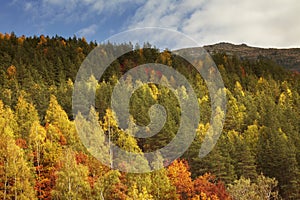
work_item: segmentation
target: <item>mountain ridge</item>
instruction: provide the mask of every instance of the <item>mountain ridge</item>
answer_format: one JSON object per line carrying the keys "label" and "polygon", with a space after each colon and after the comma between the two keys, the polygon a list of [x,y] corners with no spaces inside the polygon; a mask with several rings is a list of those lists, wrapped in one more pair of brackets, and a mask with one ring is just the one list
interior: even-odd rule
{"label": "mountain ridge", "polygon": [[286,49],[274,48],[267,48],[255,47],[249,46],[245,44],[235,44],[223,42],[215,44],[202,46],[204,49],[211,54],[218,53],[225,53],[228,55],[234,55],[242,59],[256,60],[257,59],[263,58],[271,60],[277,64],[282,66],[289,70],[296,71],[300,72],[300,48],[290,48]]}

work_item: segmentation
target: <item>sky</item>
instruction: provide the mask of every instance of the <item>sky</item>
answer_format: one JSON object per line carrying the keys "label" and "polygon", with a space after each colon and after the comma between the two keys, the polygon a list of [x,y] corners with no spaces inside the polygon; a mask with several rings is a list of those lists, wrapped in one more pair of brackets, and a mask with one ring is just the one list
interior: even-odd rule
{"label": "sky", "polygon": [[[62,36],[66,38],[75,36],[80,37],[84,37],[89,41],[94,41],[101,42],[114,35],[123,31],[130,30],[135,28],[154,27],[166,28],[180,32],[195,40],[200,45],[204,45],[213,44],[221,42],[228,42],[236,44],[246,44],[252,46],[281,48],[300,47],[300,22],[299,17],[300,5],[300,1],[296,0],[151,0],[147,1],[143,0],[1,0],[0,9],[0,32],[7,33],[13,32],[18,36],[24,35],[29,36],[37,35]],[[160,37],[168,37],[166,33]]]}

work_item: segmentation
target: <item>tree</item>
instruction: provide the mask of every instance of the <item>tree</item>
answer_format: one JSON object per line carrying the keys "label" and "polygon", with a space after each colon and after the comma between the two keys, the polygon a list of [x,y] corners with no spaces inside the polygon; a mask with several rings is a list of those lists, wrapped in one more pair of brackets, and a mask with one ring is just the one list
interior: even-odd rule
{"label": "tree", "polygon": [[176,188],[176,191],[179,196],[179,199],[186,199],[191,198],[192,195],[194,191],[194,186],[191,177],[191,172],[189,171],[189,167],[186,161],[184,160],[175,160],[168,168],[168,175],[171,182]]}
{"label": "tree", "polygon": [[137,189],[137,185],[136,183],[131,187],[133,188],[129,188],[128,196],[130,196],[126,199],[131,200],[146,200],[144,199],[150,200],[154,200],[154,199],[151,194],[148,193],[145,187],[142,187],[142,191],[140,191]]}
{"label": "tree", "polygon": [[262,174],[260,175],[259,175],[257,179],[256,184],[257,185],[256,190],[261,199],[266,199],[264,200],[273,199],[278,199],[278,189],[277,191],[278,182],[275,178],[271,178],[267,177]]}
{"label": "tree", "polygon": [[156,169],[160,169],[149,173],[151,183],[148,187],[148,189],[150,193],[153,197],[155,199],[161,199],[163,198],[167,200],[176,199],[178,199],[178,195],[176,193],[176,188],[172,183],[168,176],[168,169],[167,169],[163,167],[163,159],[161,155],[157,154],[154,159],[154,160],[151,164],[152,168]]}
{"label": "tree", "polygon": [[95,183],[94,186],[93,190],[95,195],[95,199],[104,200],[102,199],[113,200],[124,200],[128,198],[127,191],[127,187],[123,184],[122,179],[123,181],[123,177],[119,171],[115,170],[109,170],[109,171],[103,174],[103,176],[100,176]]}
{"label": "tree", "polygon": [[88,117],[86,120],[79,112],[76,116],[75,120],[76,126],[78,133],[80,133],[80,138],[82,142],[85,146],[88,151],[95,157],[103,163],[107,165],[110,163],[110,158],[109,154],[110,152],[109,147],[107,143],[103,129],[101,128],[98,114],[93,107],[92,109],[91,107],[90,112]]}
{"label": "tree", "polygon": [[207,173],[202,176],[197,177],[193,182],[194,182],[194,190],[195,188],[194,197],[200,196],[198,197],[202,197],[204,193],[206,198],[216,199],[229,200],[231,199],[229,194],[226,190],[226,188],[223,182],[219,181],[217,181],[216,177],[208,173]]}
{"label": "tree", "polygon": [[30,130],[32,125],[35,121],[39,121],[39,117],[37,112],[33,104],[26,101],[23,95],[20,95],[18,99],[18,100],[17,104],[15,108],[15,112],[16,120],[18,124],[20,136],[28,142],[28,138]]}
{"label": "tree", "polygon": [[206,174],[204,173],[209,173],[213,174],[221,180],[228,184],[235,180],[236,176],[233,163],[233,158],[235,158],[230,155],[230,151],[233,147],[233,146],[228,140],[225,136],[221,136],[218,142],[214,148],[208,155],[203,158],[199,158],[198,154],[197,157],[193,158],[192,166],[193,168],[196,176],[200,176]]}
{"label": "tree", "polygon": [[267,176],[276,178],[279,183],[280,189],[279,191],[283,198],[291,199],[295,199],[299,198],[300,193],[299,188],[299,170],[297,166],[296,154],[295,147],[292,141],[289,141],[287,135],[280,130],[276,130],[266,127],[262,127],[260,131],[260,135],[258,147],[258,153],[257,157],[258,161],[258,166],[259,170]]}
{"label": "tree", "polygon": [[29,150],[30,157],[36,172],[35,189],[37,193],[37,197],[40,199],[49,199],[51,191],[55,184],[55,179],[54,172],[56,168],[56,164],[61,154],[61,150],[55,141],[52,143],[47,137],[47,130],[36,121],[33,124],[31,128],[28,140]]}
{"label": "tree", "polygon": [[278,192],[276,189],[278,183],[276,179],[274,178],[268,178],[261,174],[261,175],[258,176],[256,184],[255,182],[251,182],[250,179],[245,179],[247,178],[242,177],[238,180],[236,180],[233,184],[229,186],[229,192],[232,196],[234,200],[246,200],[250,199],[257,200],[274,200],[279,199]]}
{"label": "tree", "polygon": [[81,147],[79,140],[76,133],[75,127],[73,122],[69,121],[68,117],[66,113],[59,104],[55,96],[51,95],[50,98],[49,106],[46,112],[45,120],[47,124],[49,124],[55,127],[61,132],[60,137],[61,140],[65,140],[66,144],[71,145],[77,149],[80,149]]}
{"label": "tree", "polygon": [[[141,165],[138,167],[144,167],[148,168],[149,167],[147,162],[143,157],[143,155],[135,139],[129,132],[133,130],[127,129],[129,130],[125,131],[119,128],[117,122],[111,109],[107,109],[105,115],[101,124],[102,127],[104,132],[108,138],[108,143],[110,150],[110,162],[111,168],[116,168],[121,169],[124,171],[130,171],[129,168],[133,167],[135,167],[130,165],[130,159],[125,156],[129,156],[126,154],[119,155],[118,154],[119,151],[115,150],[114,149],[113,144],[117,146],[117,148],[119,148],[125,150],[125,152],[132,152],[136,153],[135,162],[139,162]],[[115,153],[116,155],[113,154]],[[125,161],[127,162],[122,162]]]}
{"label": "tree", "polygon": [[224,129],[228,131],[231,130],[242,131],[242,130],[244,126],[244,122],[246,114],[246,107],[233,96],[229,90],[227,90],[227,94],[229,99],[227,105],[228,105],[225,122],[225,126]]}
{"label": "tree", "polygon": [[260,200],[259,195],[255,192],[256,188],[255,185],[251,184],[251,183],[250,179],[246,179],[242,177],[238,180],[234,181],[234,184],[229,186],[229,192],[233,198],[235,200],[247,200],[251,199],[256,200]]}
{"label": "tree", "polygon": [[234,161],[234,166],[235,172],[239,179],[242,176],[246,178],[250,178],[251,180],[255,180],[257,176],[256,171],[255,159],[253,155],[251,153],[250,149],[246,143],[246,141],[243,137],[243,136],[238,133],[234,131],[230,131],[228,134],[229,139],[230,138],[234,151],[231,153]]}
{"label": "tree", "polygon": [[68,79],[67,81],[64,79],[62,79],[59,83],[59,85],[57,89],[57,94],[56,94],[58,102],[60,102],[60,104],[67,114],[69,119],[73,119],[72,106],[72,98],[73,86],[74,88],[73,83],[71,79]]}
{"label": "tree", "polygon": [[25,155],[23,149],[22,149],[16,145],[16,141],[14,139],[14,130],[17,126],[13,120],[14,116],[12,112],[9,108],[4,108],[1,99],[0,102],[0,199],[36,199],[33,186],[34,184],[32,175],[30,169],[30,167],[26,161]]}
{"label": "tree", "polygon": [[252,124],[254,125],[249,125],[245,131],[243,132],[242,137],[244,142],[249,148],[251,152],[252,156],[254,156],[255,157],[257,153],[257,148],[259,137],[259,126],[258,128],[257,124]]}
{"label": "tree", "polygon": [[67,149],[63,158],[61,161],[62,166],[57,173],[57,178],[55,186],[52,192],[52,195],[53,199],[89,199],[91,190],[88,180],[88,168],[85,166],[76,163],[75,156],[73,151],[69,149]]}
{"label": "tree", "polygon": [[46,112],[45,121],[46,123],[54,125],[61,129],[64,129],[66,125],[63,123],[68,120],[67,114],[65,112],[59,104],[55,96],[53,95],[51,95],[50,98],[50,100],[48,108]]}
{"label": "tree", "polygon": [[171,182],[171,181],[168,176],[168,172],[167,169],[163,168],[162,169],[155,171],[151,172],[150,175],[151,184],[149,185],[150,189],[149,187],[150,194],[154,197],[153,198],[158,200],[163,198],[167,200],[176,199],[178,198],[178,195],[176,193],[176,188]]}
{"label": "tree", "polygon": [[[36,199],[34,189],[34,183],[30,168],[24,157],[24,153],[22,149],[16,145],[14,140],[9,136],[0,135],[0,153],[1,157],[0,162],[0,178],[1,182],[0,187],[1,188],[0,197],[2,199]],[[9,134],[7,128],[4,132],[4,134]]]}

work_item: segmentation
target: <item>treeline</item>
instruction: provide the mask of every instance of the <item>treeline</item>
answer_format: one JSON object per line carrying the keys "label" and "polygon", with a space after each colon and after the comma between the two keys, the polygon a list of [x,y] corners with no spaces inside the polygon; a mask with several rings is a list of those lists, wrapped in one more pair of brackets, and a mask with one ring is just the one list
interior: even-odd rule
{"label": "treeline", "polygon": [[[148,111],[151,106],[157,103],[164,106],[168,114],[165,125],[157,135],[146,139],[135,138],[119,127],[110,107],[110,98],[117,80],[128,70],[145,63],[159,63],[171,66],[184,75],[194,87],[201,111],[200,116],[201,120],[196,131],[196,138],[186,153],[179,159],[166,168],[152,173],[140,174],[125,173],[109,169],[94,158],[82,144],[76,132],[72,111],[72,98],[73,86],[77,71],[87,54],[98,45],[94,42],[87,43],[84,38],[38,37],[18,37],[12,34],[0,34],[0,180],[0,199],[26,199],[198,199],[300,199],[300,96],[300,75],[287,71],[268,60],[242,61],[233,56],[222,54],[212,55],[223,78],[228,99],[225,123],[222,134],[214,150],[203,159],[198,158],[199,150],[207,130],[210,126],[210,100],[206,84],[203,80],[186,61],[166,51],[160,51],[145,43],[142,49],[138,45],[126,44],[100,44],[107,56],[111,56],[115,47],[133,50],[114,61],[99,82],[91,76],[89,84],[96,84],[96,97],[95,108],[89,112],[89,119],[99,122],[103,130],[97,134],[104,136],[110,133],[114,143],[125,150],[135,152],[150,152],[168,144],[176,135],[180,122],[180,111],[176,97],[170,89],[154,84],[146,84],[133,93],[130,103],[130,119],[138,125],[147,125],[150,121]],[[153,76],[170,85],[176,85],[176,80],[163,75],[158,71],[144,71],[145,76]],[[174,91],[181,95],[188,95],[181,86]],[[125,81],[130,85],[137,84],[128,76]],[[145,163],[150,166],[163,163]],[[84,126],[91,128],[87,120]]]}

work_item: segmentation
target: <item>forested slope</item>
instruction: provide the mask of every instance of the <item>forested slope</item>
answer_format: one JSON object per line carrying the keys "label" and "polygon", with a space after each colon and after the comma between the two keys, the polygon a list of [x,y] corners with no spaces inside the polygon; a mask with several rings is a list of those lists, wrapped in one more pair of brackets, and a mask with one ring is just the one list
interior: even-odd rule
{"label": "forested slope", "polygon": [[[148,108],[157,103],[164,105],[169,113],[164,128],[156,135],[147,139],[137,139],[129,135],[127,131],[119,128],[110,107],[110,98],[114,87],[120,76],[130,69],[145,63],[159,63],[168,65],[185,75],[195,89],[201,111],[201,119],[196,132],[196,138],[186,153],[168,167],[151,173],[141,174],[125,173],[110,169],[95,159],[82,144],[77,134],[72,113],[72,93],[76,74],[85,57],[98,45],[94,42],[88,43],[84,38],[40,37],[18,37],[13,34],[0,34],[0,191],[0,199],[178,199],[275,199],[280,197],[284,199],[300,199],[300,75],[289,71],[268,60],[240,60],[237,56],[218,53],[214,54],[213,58],[222,76],[226,88],[227,100],[227,110],[223,132],[214,150],[201,160],[198,156],[199,149],[209,125],[210,113],[210,100],[207,88],[201,76],[191,72],[195,69],[185,61],[167,51],[160,51],[147,44],[141,49],[131,44],[101,44],[108,57],[112,48],[130,48],[132,51],[114,61],[100,81],[91,78],[91,82],[97,85],[95,108],[90,111],[89,115],[91,119],[98,121],[103,130],[101,135],[110,133],[114,143],[128,151],[137,152],[149,152],[164,146],[174,138],[180,122],[180,111],[176,97],[168,88],[153,84],[144,85],[133,94],[130,105],[131,120],[140,125],[149,124]],[[145,71],[146,76],[156,73],[164,81],[169,80],[157,72]],[[174,84],[177,80],[172,80],[167,84]],[[182,92],[185,88],[177,89]]]}

